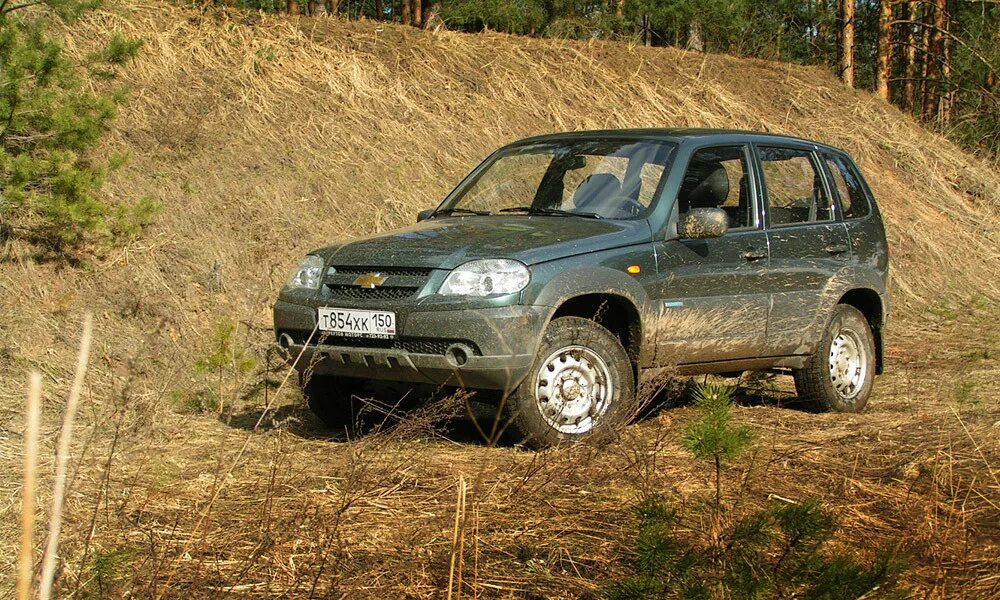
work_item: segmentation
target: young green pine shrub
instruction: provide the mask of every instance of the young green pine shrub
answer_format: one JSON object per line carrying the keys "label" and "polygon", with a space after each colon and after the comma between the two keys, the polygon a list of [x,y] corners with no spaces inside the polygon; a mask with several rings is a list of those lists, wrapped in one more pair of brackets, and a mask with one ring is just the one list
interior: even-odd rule
{"label": "young green pine shrub", "polygon": [[827,544],[837,527],[832,515],[816,501],[772,504],[764,509],[738,512],[726,509],[722,485],[723,462],[737,458],[752,442],[750,429],[731,424],[732,387],[707,383],[696,388],[695,395],[700,415],[684,432],[684,445],[697,459],[712,461],[715,493],[711,501],[711,530],[705,531],[696,515],[681,515],[663,496],[655,495],[643,499],[634,510],[638,526],[632,550],[630,575],[602,590],[608,600],[633,600],[679,598],[695,600],[803,598],[813,600],[839,600],[895,597],[894,580],[901,567],[885,553],[869,564],[827,549]]}
{"label": "young green pine shrub", "polygon": [[106,598],[120,594],[119,586],[126,581],[131,572],[137,551],[127,548],[118,548],[107,551],[97,551],[93,557],[90,572],[85,572],[89,577],[85,578],[80,597],[85,598]]}
{"label": "young green pine shrub", "polygon": [[178,409],[185,412],[200,412],[208,410],[216,410],[221,413],[227,398],[234,397],[239,393],[248,374],[257,367],[259,361],[253,356],[248,354],[236,338],[237,324],[230,319],[224,318],[216,322],[204,350],[204,354],[196,360],[193,366],[195,374],[201,379],[193,389],[173,392],[173,402]]}
{"label": "young green pine shrub", "polygon": [[59,41],[48,32],[58,21],[71,22],[98,4],[95,0],[40,0],[0,2],[0,240],[14,234],[62,256],[91,240],[118,241],[136,236],[151,220],[160,207],[149,197],[131,205],[114,204],[99,197],[106,172],[123,164],[123,157],[114,157],[105,164],[96,163],[90,153],[113,122],[117,108],[126,98],[121,90],[101,92],[102,82],[114,78],[116,68],[136,55],[142,42],[113,34],[106,47],[78,62],[66,56]]}
{"label": "young green pine shrub", "polygon": [[712,460],[714,465],[715,495],[713,510],[713,534],[718,535],[721,523],[722,493],[721,485],[722,471],[722,460],[736,459],[750,443],[752,438],[749,428],[730,426],[733,388],[722,384],[706,383],[695,387],[693,395],[701,417],[689,426],[684,434],[683,441],[685,448],[697,458],[704,460]]}

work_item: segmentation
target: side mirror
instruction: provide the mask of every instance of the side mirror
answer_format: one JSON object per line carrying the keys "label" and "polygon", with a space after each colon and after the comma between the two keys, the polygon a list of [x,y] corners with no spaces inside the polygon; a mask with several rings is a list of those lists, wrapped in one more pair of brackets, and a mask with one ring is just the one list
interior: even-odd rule
{"label": "side mirror", "polygon": [[681,220],[678,227],[678,235],[684,239],[703,239],[720,237],[728,231],[728,214],[720,208],[691,208]]}
{"label": "side mirror", "polygon": [[431,216],[435,211],[435,209],[426,209],[421,211],[417,215],[417,222],[425,220]]}

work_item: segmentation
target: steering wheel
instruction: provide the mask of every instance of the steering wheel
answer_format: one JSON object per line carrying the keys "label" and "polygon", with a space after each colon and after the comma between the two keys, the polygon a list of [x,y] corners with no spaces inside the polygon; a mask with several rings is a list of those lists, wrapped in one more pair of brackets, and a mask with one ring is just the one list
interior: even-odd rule
{"label": "steering wheel", "polygon": [[614,195],[616,196],[604,197],[592,200],[576,207],[580,212],[592,212],[605,218],[618,219],[623,219],[634,218],[642,214],[645,209],[643,205],[629,196],[621,195]]}
{"label": "steering wheel", "polygon": [[608,200],[606,206],[611,207],[615,207],[616,211],[613,215],[601,215],[609,218],[628,219],[637,217],[645,211],[645,207],[640,203],[629,196],[620,195],[615,196]]}

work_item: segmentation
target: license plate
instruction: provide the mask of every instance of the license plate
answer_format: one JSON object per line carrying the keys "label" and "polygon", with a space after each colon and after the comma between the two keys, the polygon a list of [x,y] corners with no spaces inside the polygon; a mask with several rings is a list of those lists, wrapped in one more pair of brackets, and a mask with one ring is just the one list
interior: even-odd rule
{"label": "license plate", "polygon": [[318,310],[318,329],[324,332],[347,336],[370,338],[391,338],[396,336],[395,314],[392,312],[333,308],[321,306]]}

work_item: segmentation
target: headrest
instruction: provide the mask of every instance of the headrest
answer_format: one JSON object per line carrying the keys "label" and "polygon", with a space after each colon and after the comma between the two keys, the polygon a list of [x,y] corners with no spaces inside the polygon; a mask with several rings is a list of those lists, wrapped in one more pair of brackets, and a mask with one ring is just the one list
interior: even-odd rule
{"label": "headrest", "polygon": [[695,187],[691,189],[687,196],[688,203],[691,208],[709,208],[721,206],[728,198],[730,187],[729,177],[725,168],[718,166],[710,171]]}

